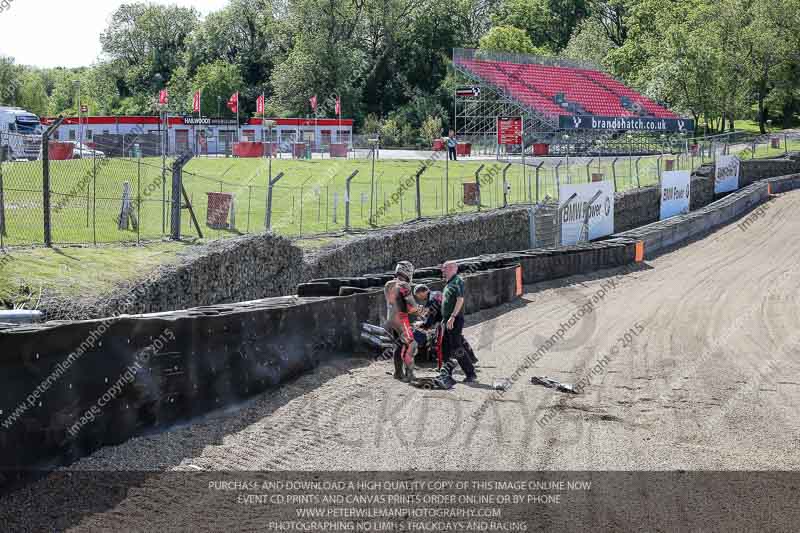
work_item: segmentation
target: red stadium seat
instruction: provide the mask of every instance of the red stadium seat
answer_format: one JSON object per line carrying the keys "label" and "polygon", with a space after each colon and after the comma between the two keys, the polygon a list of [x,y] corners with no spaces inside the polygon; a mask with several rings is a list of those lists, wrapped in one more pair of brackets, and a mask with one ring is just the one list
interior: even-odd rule
{"label": "red stadium seat", "polygon": [[458,64],[514,98],[544,114],[552,117],[573,114],[556,102],[556,95],[563,95],[565,101],[579,106],[590,114],[605,116],[635,116],[640,113],[623,106],[623,98],[639,105],[646,115],[661,118],[678,118],[675,114],[629,88],[609,75],[599,71],[562,66],[556,66],[477,59],[457,58]]}

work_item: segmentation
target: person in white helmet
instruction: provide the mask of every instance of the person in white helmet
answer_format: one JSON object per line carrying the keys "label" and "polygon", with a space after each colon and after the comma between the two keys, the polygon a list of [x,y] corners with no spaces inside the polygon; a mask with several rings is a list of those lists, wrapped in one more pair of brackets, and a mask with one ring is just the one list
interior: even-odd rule
{"label": "person in white helmet", "polygon": [[409,314],[421,315],[423,310],[415,301],[411,285],[414,269],[413,265],[407,261],[400,261],[395,268],[395,278],[387,282],[384,288],[384,293],[387,304],[387,320],[385,328],[394,337],[396,344],[394,353],[395,379],[404,379],[410,383],[414,378],[413,365],[417,347],[409,318]]}

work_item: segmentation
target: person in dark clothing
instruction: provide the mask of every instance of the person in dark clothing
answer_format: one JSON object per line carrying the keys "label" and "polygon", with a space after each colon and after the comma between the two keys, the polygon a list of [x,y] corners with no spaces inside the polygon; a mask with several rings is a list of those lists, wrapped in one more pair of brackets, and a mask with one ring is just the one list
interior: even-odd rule
{"label": "person in dark clothing", "polygon": [[422,319],[414,324],[414,336],[420,351],[425,350],[429,358],[439,361],[440,349],[440,341],[441,305],[443,298],[441,291],[430,291],[426,285],[421,284],[414,287],[414,295],[416,300],[423,308]]}
{"label": "person in dark clothing", "polygon": [[457,159],[456,154],[457,156],[457,142],[454,130],[450,130],[449,135],[447,139],[448,157],[449,160],[456,161]]}
{"label": "person in dark clothing", "polygon": [[[442,330],[441,326],[442,318],[441,310],[444,294],[440,291],[432,291],[424,284],[414,286],[414,294],[416,301],[422,305],[424,310],[424,319],[414,324],[414,336],[420,351],[424,350],[428,357],[437,361],[438,368],[442,368]],[[462,334],[461,344],[474,366],[478,361],[468,341]]]}
{"label": "person in dark clothing", "polygon": [[447,282],[443,292],[442,313],[442,349],[444,364],[441,372],[447,372],[451,377],[455,366],[454,360],[461,367],[465,374],[465,383],[473,382],[477,380],[476,372],[471,359],[464,348],[463,339],[463,332],[464,320],[463,316],[464,294],[464,284],[458,273],[458,264],[453,261],[448,261],[443,266],[443,273]]}

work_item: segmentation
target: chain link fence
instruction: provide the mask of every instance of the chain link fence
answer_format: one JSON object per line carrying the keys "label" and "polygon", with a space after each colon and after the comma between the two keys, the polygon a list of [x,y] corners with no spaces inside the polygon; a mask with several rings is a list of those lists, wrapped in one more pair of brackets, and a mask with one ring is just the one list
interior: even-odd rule
{"label": "chain link fence", "polygon": [[[385,226],[418,219],[518,205],[543,205],[558,198],[558,185],[611,179],[617,191],[658,184],[663,170],[692,170],[722,154],[735,154],[742,158],[772,157],[800,149],[800,133],[785,133],[761,136],[726,135],[689,142],[684,152],[654,156],[552,157],[526,157],[524,164],[521,154],[504,154],[502,159],[478,154],[448,162],[446,152],[416,152],[417,159],[388,159],[372,146],[364,157],[303,159],[259,158],[194,158],[182,170],[180,235],[213,239],[270,230],[286,236],[308,236]],[[60,158],[57,143],[50,143],[47,160],[3,159],[0,163],[0,247],[46,244],[46,204],[48,197],[51,243],[60,244],[136,243],[161,239],[171,235],[173,166],[176,156],[153,156],[131,138],[125,145],[137,147],[128,155],[113,157],[114,148],[100,143],[81,148],[71,159]],[[5,137],[8,142],[23,142]],[[49,183],[44,179],[47,167]]]}

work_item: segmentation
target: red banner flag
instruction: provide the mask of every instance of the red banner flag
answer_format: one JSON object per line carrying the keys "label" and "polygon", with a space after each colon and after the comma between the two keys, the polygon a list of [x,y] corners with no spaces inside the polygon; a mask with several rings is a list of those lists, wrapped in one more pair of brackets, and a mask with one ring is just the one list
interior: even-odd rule
{"label": "red banner flag", "polygon": [[165,88],[165,90],[161,90],[159,94],[159,104],[162,105],[167,105],[168,103],[168,92]]}
{"label": "red banner flag", "polygon": [[198,91],[194,93],[193,98],[193,112],[199,113],[201,110],[201,91]]}
{"label": "red banner flag", "polygon": [[337,96],[335,106],[335,111],[336,115],[341,115],[341,100],[339,96]]}
{"label": "red banner flag", "polygon": [[256,105],[256,112],[259,114],[264,114],[265,112],[265,97],[263,94],[257,98]]}
{"label": "red banner flag", "polygon": [[318,96],[314,95],[309,100],[313,111],[316,112],[317,108],[317,97]]}
{"label": "red banner flag", "polygon": [[230,110],[231,112],[236,113],[238,112],[239,94],[238,92],[234,92],[236,93],[232,94],[229,100],[226,105]]}

